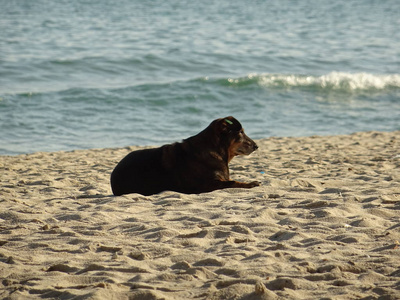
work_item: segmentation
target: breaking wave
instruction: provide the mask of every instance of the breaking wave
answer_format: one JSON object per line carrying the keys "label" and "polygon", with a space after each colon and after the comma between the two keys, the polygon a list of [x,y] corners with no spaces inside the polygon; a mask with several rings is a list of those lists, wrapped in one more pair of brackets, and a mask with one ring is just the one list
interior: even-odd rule
{"label": "breaking wave", "polygon": [[255,84],[262,87],[281,89],[295,89],[297,88],[315,91],[360,92],[368,92],[390,90],[396,90],[400,89],[400,74],[380,75],[365,73],[330,72],[329,74],[318,76],[291,74],[250,74],[244,77],[222,79],[216,80],[219,84],[237,87],[251,86]]}

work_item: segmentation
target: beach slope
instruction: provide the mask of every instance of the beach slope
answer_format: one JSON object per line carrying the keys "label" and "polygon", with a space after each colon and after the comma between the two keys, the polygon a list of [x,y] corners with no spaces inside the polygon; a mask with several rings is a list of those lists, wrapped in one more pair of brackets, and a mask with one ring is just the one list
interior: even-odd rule
{"label": "beach slope", "polygon": [[305,299],[400,299],[400,131],[392,132],[365,132],[339,136],[319,136],[296,138],[270,138],[257,141],[260,149],[248,157],[236,157],[231,164],[231,178],[240,181],[260,181],[262,186],[251,189],[226,189],[198,195],[189,195],[167,192],[148,197],[133,194],[117,197],[111,195],[109,176],[116,163],[136,147],[85,150],[0,157],[0,299]]}

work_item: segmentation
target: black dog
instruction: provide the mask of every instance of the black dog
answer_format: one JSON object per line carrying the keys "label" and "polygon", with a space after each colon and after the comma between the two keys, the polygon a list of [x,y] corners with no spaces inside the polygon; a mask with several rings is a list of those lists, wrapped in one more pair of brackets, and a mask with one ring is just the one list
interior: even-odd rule
{"label": "black dog", "polygon": [[179,143],[169,144],[158,148],[133,151],[120,161],[111,174],[111,185],[114,196],[132,193],[138,193],[144,195],[151,195],[167,190],[190,194],[194,194],[227,188],[251,188],[259,185],[258,182],[243,183],[230,180],[228,164],[235,155],[248,155],[258,148],[255,142],[245,134],[239,121],[232,117],[227,117],[215,120],[202,132]]}

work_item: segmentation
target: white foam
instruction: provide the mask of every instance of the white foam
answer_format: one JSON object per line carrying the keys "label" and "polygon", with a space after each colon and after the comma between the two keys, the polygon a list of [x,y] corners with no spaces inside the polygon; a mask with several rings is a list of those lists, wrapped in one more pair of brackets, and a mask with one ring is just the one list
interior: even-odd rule
{"label": "white foam", "polygon": [[381,90],[389,88],[400,88],[400,74],[383,75],[379,75],[367,73],[356,73],[336,72],[332,72],[328,74],[320,76],[313,76],[290,74],[263,74],[258,76],[254,74],[248,75],[248,79],[252,80],[256,77],[258,77],[258,81],[260,85],[269,87],[273,86],[300,87],[315,87],[339,90],[371,90],[369,89]]}

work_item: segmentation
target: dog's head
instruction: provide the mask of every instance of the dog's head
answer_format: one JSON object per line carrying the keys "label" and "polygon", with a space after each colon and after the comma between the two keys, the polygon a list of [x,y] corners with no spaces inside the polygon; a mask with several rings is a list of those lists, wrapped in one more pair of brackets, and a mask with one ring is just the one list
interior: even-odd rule
{"label": "dog's head", "polygon": [[218,132],[222,146],[226,147],[228,152],[228,162],[235,156],[240,155],[248,155],[254,151],[258,148],[257,144],[245,134],[240,122],[230,115],[229,117],[218,119],[213,122],[215,127]]}

